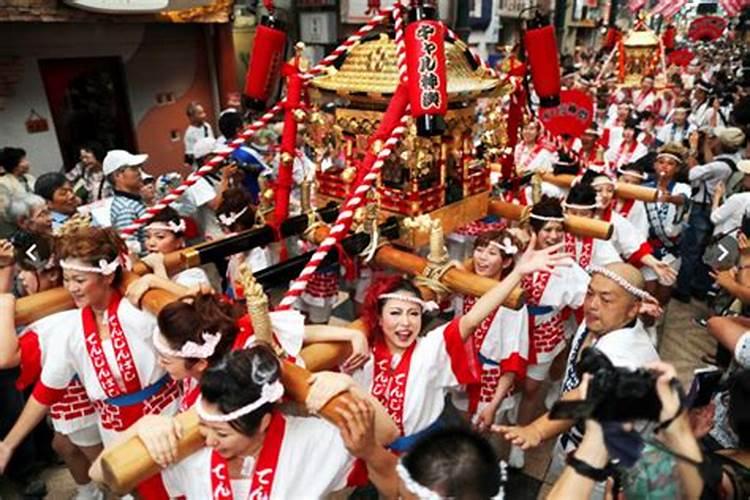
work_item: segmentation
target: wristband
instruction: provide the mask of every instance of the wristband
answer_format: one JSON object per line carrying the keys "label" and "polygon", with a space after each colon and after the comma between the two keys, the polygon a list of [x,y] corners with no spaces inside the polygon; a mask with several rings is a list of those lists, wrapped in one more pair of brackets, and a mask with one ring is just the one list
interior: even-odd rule
{"label": "wristband", "polygon": [[576,449],[567,454],[566,463],[578,473],[578,474],[591,479],[596,482],[604,482],[611,474],[611,470],[607,465],[603,468],[596,468],[574,456]]}

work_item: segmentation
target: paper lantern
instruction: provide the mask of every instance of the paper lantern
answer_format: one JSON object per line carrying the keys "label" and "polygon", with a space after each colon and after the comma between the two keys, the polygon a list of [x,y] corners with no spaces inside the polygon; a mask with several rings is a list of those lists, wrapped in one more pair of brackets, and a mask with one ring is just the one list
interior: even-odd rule
{"label": "paper lantern", "polygon": [[447,130],[444,118],[447,111],[447,82],[445,62],[444,25],[438,20],[437,9],[430,5],[420,5],[410,8],[408,15],[408,23],[405,30],[405,41],[409,94],[412,115],[415,119],[418,135],[425,137],[441,135]]}
{"label": "paper lantern", "polygon": [[267,102],[280,75],[281,66],[283,62],[286,39],[286,23],[272,14],[262,17],[260,24],[257,28],[251,57],[246,75],[244,94],[246,105],[252,109],[261,110],[265,109]]}
{"label": "paper lantern", "polygon": [[695,19],[690,25],[688,32],[688,38],[693,41],[700,41],[707,42],[716,40],[721,37],[727,25],[727,19],[717,16],[703,16]]}
{"label": "paper lantern", "polygon": [[538,12],[535,17],[529,21],[524,36],[524,40],[528,61],[529,69],[535,90],[540,99],[540,106],[545,107],[556,107],[560,102],[559,96],[561,84],[559,57],[555,38],[554,29],[544,17]]}

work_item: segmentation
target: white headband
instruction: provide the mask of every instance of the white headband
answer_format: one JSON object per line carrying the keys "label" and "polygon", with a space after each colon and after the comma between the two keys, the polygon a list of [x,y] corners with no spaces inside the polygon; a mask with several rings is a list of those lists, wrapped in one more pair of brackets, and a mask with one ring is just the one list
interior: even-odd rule
{"label": "white headband", "polygon": [[635,170],[631,170],[625,169],[621,167],[617,167],[617,172],[623,175],[628,175],[640,178],[640,179],[645,180],[648,178],[648,175],[644,173],[639,172]]}
{"label": "white headband", "polygon": [[550,216],[546,216],[538,215],[530,212],[529,217],[531,218],[542,221],[560,222],[564,222],[565,220],[564,216],[562,217]]}
{"label": "white headband", "polygon": [[513,244],[511,238],[505,237],[501,243],[494,241],[490,241],[489,244],[496,247],[506,254],[509,255],[514,255],[518,253],[518,247]]}
{"label": "white headband", "polygon": [[666,152],[661,152],[663,153],[658,153],[656,157],[657,161],[660,157],[665,157],[670,158],[681,164],[684,162],[681,158],[674,154]]}
{"label": "white headband", "polygon": [[399,300],[409,302],[420,305],[424,311],[428,311],[428,312],[437,310],[439,307],[437,303],[433,301],[425,301],[419,298],[414,296],[396,293],[385,293],[379,295],[377,299],[388,299]]}
{"label": "white headband", "polygon": [[236,221],[240,217],[248,210],[248,206],[237,212],[231,212],[227,214],[218,214],[218,218],[222,225],[227,227],[231,227]]}
{"label": "white headband", "polygon": [[[442,496],[413,479],[411,475],[402,462],[400,459],[396,466],[396,473],[403,483],[407,491],[421,500],[443,500]],[[504,486],[508,479],[507,468],[507,464],[504,460],[499,462],[500,470],[500,477],[501,481],[499,491],[490,500],[504,500]]]}
{"label": "white headband", "polygon": [[120,265],[120,260],[117,256],[113,261],[108,262],[104,259],[100,259],[98,263],[98,267],[81,265],[76,264],[69,260],[60,260],[60,267],[65,270],[100,274],[107,276],[114,274],[117,269]]}
{"label": "white headband", "polygon": [[590,185],[593,187],[600,185],[615,185],[616,183],[614,180],[609,177],[605,175],[599,175],[592,181]]}
{"label": "white headband", "polygon": [[170,231],[174,233],[184,233],[186,229],[186,224],[183,218],[178,224],[171,220],[165,222],[161,221],[154,222],[148,225],[147,225],[145,229],[160,230],[158,229]]}
{"label": "white headband", "polygon": [[280,400],[284,394],[284,388],[280,380],[274,381],[276,382],[264,384],[261,390],[261,396],[256,400],[251,403],[229,413],[220,415],[216,414],[207,413],[202,404],[202,396],[199,396],[195,405],[196,411],[201,420],[208,422],[229,422],[237,419],[249,414],[267,403],[274,403]]}
{"label": "white headband", "polygon": [[573,204],[563,201],[561,205],[564,209],[587,210],[594,210],[598,208],[598,204],[595,203],[590,205]]}
{"label": "white headband", "polygon": [[209,359],[215,352],[216,348],[222,337],[221,333],[216,333],[212,334],[207,332],[202,333],[203,344],[199,344],[193,341],[188,341],[182,346],[180,350],[175,350],[171,348],[163,337],[158,327],[155,327],[153,333],[153,343],[155,348],[160,354],[180,358],[186,358]]}
{"label": "white headband", "polygon": [[629,293],[639,299],[644,300],[655,300],[652,295],[628,282],[627,280],[618,274],[604,267],[594,265],[590,265],[587,270],[591,274],[600,274],[612,280]]}

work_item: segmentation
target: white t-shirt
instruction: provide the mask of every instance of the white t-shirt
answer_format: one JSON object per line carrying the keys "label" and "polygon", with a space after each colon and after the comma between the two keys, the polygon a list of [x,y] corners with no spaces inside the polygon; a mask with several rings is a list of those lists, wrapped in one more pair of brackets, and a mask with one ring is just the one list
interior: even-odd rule
{"label": "white t-shirt", "polygon": [[731,232],[741,227],[743,218],[750,208],[750,192],[733,194],[721,205],[716,209],[711,212],[711,222],[715,225],[714,230],[714,235]]}
{"label": "white t-shirt", "polygon": [[200,139],[207,138],[213,139],[214,135],[211,126],[206,121],[199,126],[190,125],[185,129],[184,137],[185,155],[193,155],[195,145]]}

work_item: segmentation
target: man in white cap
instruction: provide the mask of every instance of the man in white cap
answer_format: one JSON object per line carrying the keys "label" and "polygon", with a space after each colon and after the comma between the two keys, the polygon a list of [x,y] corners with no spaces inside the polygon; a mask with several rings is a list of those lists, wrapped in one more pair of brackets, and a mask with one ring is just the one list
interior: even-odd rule
{"label": "man in white cap", "polygon": [[689,302],[691,295],[700,300],[704,299],[711,285],[708,268],[702,261],[702,257],[712,232],[712,227],[710,218],[712,202],[717,185],[728,181],[737,170],[737,164],[740,160],[740,149],[745,142],[745,135],[740,128],[732,127],[726,128],[722,127],[710,130],[704,145],[704,157],[708,162],[702,165],[697,165],[697,143],[695,135],[691,137],[688,178],[692,186],[691,209],[687,226],[683,233],[681,248],[682,264],[673,296],[682,302]]}
{"label": "man in white cap", "polygon": [[[142,177],[141,166],[148,158],[147,154],[134,155],[124,150],[110,150],[103,160],[103,172],[114,189],[114,197],[110,209],[110,219],[112,227],[119,230],[128,226],[135,220],[145,213],[146,207],[141,198]],[[142,231],[137,231],[136,237],[127,241],[129,247],[139,253],[143,247],[144,236]]]}

